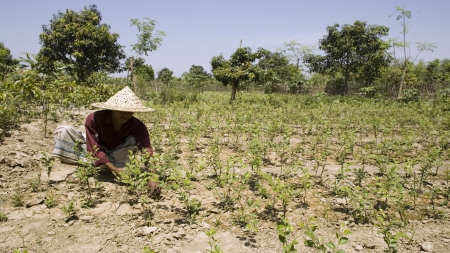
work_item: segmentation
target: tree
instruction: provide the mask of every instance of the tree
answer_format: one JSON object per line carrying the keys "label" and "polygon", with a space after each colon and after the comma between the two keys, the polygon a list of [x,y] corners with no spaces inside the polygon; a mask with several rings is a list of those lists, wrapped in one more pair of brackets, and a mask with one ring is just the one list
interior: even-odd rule
{"label": "tree", "polygon": [[[148,21],[141,22],[137,19],[131,19],[131,26],[136,26],[138,30],[137,39],[137,43],[132,45],[132,50],[135,51],[138,56],[142,56],[144,53],[147,57],[147,53],[154,51],[161,45],[163,38],[166,34],[161,31],[157,31],[153,33],[157,22],[149,18],[143,18]],[[131,71],[131,75],[133,76],[134,69],[133,66],[133,62],[131,61],[130,69]],[[137,88],[135,79],[133,79],[135,93]]]}
{"label": "tree", "polygon": [[444,58],[441,62],[441,69],[442,77],[443,81],[448,82],[450,79],[450,59],[446,58]]}
{"label": "tree", "polygon": [[135,74],[138,79],[145,81],[151,81],[155,79],[154,74],[155,74],[153,69],[151,65],[149,65],[143,64],[135,69]]}
{"label": "tree", "polygon": [[300,63],[300,61],[302,61],[304,56],[307,55],[311,54],[314,52],[315,48],[310,46],[303,46],[295,40],[291,40],[291,41],[284,42],[284,48],[280,49],[278,49],[281,53],[285,54],[288,59],[292,62],[294,62],[297,68],[299,69],[301,68]]}
{"label": "tree", "polygon": [[389,44],[381,39],[383,36],[387,36],[389,31],[389,27],[374,25],[367,25],[366,22],[356,20],[353,25],[344,24],[341,29],[339,24],[327,27],[327,33],[319,43],[319,49],[324,51],[326,55],[316,55],[310,54],[304,56],[304,60],[308,65],[311,71],[325,74],[328,73],[332,75],[341,74],[343,78],[343,85],[342,90],[343,94],[347,94],[348,90],[348,82],[351,76],[353,76],[364,82],[365,86],[370,84],[381,75],[383,69],[389,66],[390,58],[387,52]]}
{"label": "tree", "polygon": [[211,61],[212,71],[215,79],[222,83],[224,86],[231,85],[232,89],[230,101],[235,100],[235,97],[240,84],[246,81],[260,80],[263,76],[264,70],[253,62],[260,59],[270,53],[270,52],[260,47],[254,54],[249,47],[238,48],[235,53],[231,56],[229,60],[225,60],[222,54],[213,57]]}
{"label": "tree", "polygon": [[257,63],[257,65],[267,72],[270,72],[273,77],[273,74],[276,78],[276,79],[284,81],[288,79],[289,79],[290,72],[288,68],[289,64],[289,60],[286,56],[279,52],[270,52]]}
{"label": "tree", "polygon": [[40,43],[42,46],[37,56],[41,71],[47,74],[51,74],[55,69],[55,62],[62,62],[65,66],[67,72],[75,76],[79,82],[85,82],[87,78],[93,73],[101,71],[111,73],[120,71],[120,61],[125,58],[123,47],[118,42],[119,34],[110,32],[110,26],[106,24],[100,24],[102,19],[101,14],[96,5],[92,5],[79,12],[68,10],[64,13],[60,12],[51,19],[49,25],[42,25],[43,33],[40,34]]}
{"label": "tree", "polygon": [[[402,98],[402,92],[404,87],[406,73],[408,68],[408,62],[414,62],[422,51],[433,51],[436,47],[434,43],[420,42],[416,42],[417,46],[418,53],[415,57],[411,57],[411,55],[406,53],[410,51],[410,42],[406,42],[406,35],[409,31],[409,27],[406,19],[411,19],[412,15],[411,16],[411,11],[406,9],[405,6],[401,7],[396,5],[396,11],[400,13],[396,16],[396,20],[400,22],[402,29],[401,33],[402,35],[402,39],[403,40],[399,41],[395,39],[391,40],[394,52],[393,53],[395,62],[402,72],[402,75],[399,84],[399,88],[397,98],[400,99]],[[404,57],[402,61],[397,60],[395,53],[395,47],[401,48],[403,51],[403,57]]]}
{"label": "tree", "polygon": [[188,84],[194,87],[203,89],[203,88],[207,83],[207,82],[211,80],[212,76],[207,72],[206,72],[202,66],[194,65],[193,64],[190,68],[189,72],[183,74],[183,81]]}
{"label": "tree", "polygon": [[15,65],[19,64],[19,61],[13,58],[9,49],[5,47],[4,43],[0,42],[0,77],[2,77],[8,73],[13,71]]}
{"label": "tree", "polygon": [[164,84],[169,85],[169,83],[172,79],[173,72],[167,68],[163,68],[156,74],[158,75],[157,80],[159,80],[163,82]]}
{"label": "tree", "polygon": [[127,81],[129,76],[133,81],[133,74],[134,70],[144,65],[145,63],[145,59],[141,57],[137,57],[131,56],[132,57],[127,57],[125,62],[124,69],[125,70],[127,71]]}
{"label": "tree", "polygon": [[258,65],[260,67],[265,71],[264,80],[265,91],[270,93],[278,84],[282,83],[286,85],[292,93],[296,93],[300,87],[297,87],[299,83],[303,78],[299,68],[295,65],[289,63],[289,58],[281,52],[271,52],[264,57],[259,60]]}

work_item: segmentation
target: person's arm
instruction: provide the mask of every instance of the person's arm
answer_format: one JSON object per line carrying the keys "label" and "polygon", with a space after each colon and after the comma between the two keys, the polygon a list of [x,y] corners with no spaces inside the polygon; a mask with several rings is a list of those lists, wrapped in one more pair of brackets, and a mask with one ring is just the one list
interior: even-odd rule
{"label": "person's arm", "polygon": [[120,174],[125,170],[121,168],[117,168],[113,163],[109,162],[108,162],[104,164],[103,165],[112,172],[118,175],[119,177],[120,175]]}
{"label": "person's arm", "polygon": [[111,161],[109,159],[105,153],[97,142],[98,130],[97,131],[98,128],[95,123],[94,118],[94,112],[87,117],[85,124],[86,136],[86,145],[88,152],[89,152],[98,159],[95,162],[95,166],[98,166],[103,165]]}
{"label": "person's arm", "polygon": [[153,150],[150,139],[148,130],[145,125],[142,124],[133,134],[134,137],[138,146],[137,146],[139,150],[146,151],[151,157],[153,154]]}

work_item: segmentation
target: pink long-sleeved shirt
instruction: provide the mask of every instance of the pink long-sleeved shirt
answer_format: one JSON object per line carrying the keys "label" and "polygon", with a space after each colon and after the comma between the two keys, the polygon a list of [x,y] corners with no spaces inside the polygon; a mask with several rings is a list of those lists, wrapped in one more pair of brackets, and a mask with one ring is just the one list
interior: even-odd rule
{"label": "pink long-sleeved shirt", "polygon": [[[117,133],[114,130],[112,119],[112,111],[108,110],[103,110],[101,111],[97,111],[92,113],[87,116],[85,124],[86,134],[86,142],[87,150],[98,159],[95,163],[95,166],[100,166],[110,161],[104,151],[113,149],[124,143],[129,136],[132,135],[136,141],[138,149],[143,150],[147,150],[152,156],[153,152],[147,127],[139,120],[133,117],[125,123]],[[94,153],[94,147],[98,148],[97,152]]]}

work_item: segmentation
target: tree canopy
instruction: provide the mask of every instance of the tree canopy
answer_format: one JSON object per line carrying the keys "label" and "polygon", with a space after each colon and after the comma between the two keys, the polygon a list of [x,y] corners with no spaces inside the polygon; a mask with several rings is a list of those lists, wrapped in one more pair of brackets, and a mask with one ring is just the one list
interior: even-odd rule
{"label": "tree canopy", "polygon": [[184,82],[194,87],[199,88],[203,88],[212,78],[211,74],[204,70],[203,66],[196,65],[192,65],[189,70],[189,72],[183,73],[183,76]]}
{"label": "tree canopy", "polygon": [[6,47],[5,47],[4,43],[0,42],[0,77],[2,77],[7,73],[12,71],[14,66],[20,63],[20,62],[12,57],[10,49],[9,49]]}
{"label": "tree canopy", "polygon": [[304,56],[304,55],[311,54],[314,52],[315,48],[310,46],[303,46],[295,40],[291,40],[291,41],[284,42],[284,48],[277,49],[289,59],[289,61],[294,62],[297,68],[301,69],[300,61],[302,61]]}
{"label": "tree canopy", "polygon": [[251,48],[247,47],[242,48],[238,48],[231,56],[229,60],[225,60],[222,54],[213,57],[211,61],[212,71],[215,78],[225,86],[232,85],[231,101],[235,100],[236,93],[241,82],[250,81],[255,81],[259,80],[263,77],[264,71],[262,68],[255,64],[255,61],[269,54],[270,52],[260,47],[255,53],[251,53]]}
{"label": "tree canopy", "polygon": [[166,35],[165,32],[159,31],[153,32],[155,28],[157,22],[149,18],[144,18],[145,21],[141,22],[137,19],[131,19],[131,26],[136,26],[138,30],[137,39],[137,43],[132,45],[132,50],[136,52],[139,55],[145,54],[146,56],[148,52],[156,51],[161,44],[163,39]]}
{"label": "tree canopy", "polygon": [[112,73],[120,70],[120,61],[125,58],[123,47],[118,42],[119,34],[110,32],[110,25],[100,23],[102,19],[101,14],[96,5],[92,5],[79,12],[69,10],[53,15],[49,25],[42,25],[43,31],[40,35],[40,43],[42,46],[37,56],[40,70],[44,73],[49,74],[54,72],[56,62],[62,62],[65,66],[66,71],[76,77],[79,82],[85,82],[87,78],[92,74],[99,71]]}
{"label": "tree canopy", "polygon": [[158,75],[157,80],[159,80],[163,82],[164,84],[168,85],[169,83],[172,79],[173,71],[167,68],[163,68],[156,74]]}
{"label": "tree canopy", "polygon": [[366,85],[370,84],[381,75],[383,69],[389,66],[391,58],[387,51],[389,48],[389,44],[380,38],[388,35],[389,28],[385,26],[369,25],[366,22],[357,20],[351,25],[346,24],[341,27],[339,24],[327,27],[327,33],[319,43],[319,49],[324,51],[325,55],[317,55],[309,54],[304,56],[304,60],[307,64],[311,71],[319,73],[328,73],[333,75],[340,74],[344,77],[342,91],[345,95],[348,91],[348,80],[353,77]]}
{"label": "tree canopy", "polygon": [[155,79],[155,74],[153,69],[151,65],[144,64],[135,69],[134,74],[140,79],[144,81],[151,81]]}
{"label": "tree canopy", "polygon": [[[144,65],[145,63],[145,59],[141,57],[137,57],[131,56],[132,57],[127,57],[125,63],[124,70],[131,71],[134,69],[138,68]],[[131,74],[132,76],[132,73]]]}

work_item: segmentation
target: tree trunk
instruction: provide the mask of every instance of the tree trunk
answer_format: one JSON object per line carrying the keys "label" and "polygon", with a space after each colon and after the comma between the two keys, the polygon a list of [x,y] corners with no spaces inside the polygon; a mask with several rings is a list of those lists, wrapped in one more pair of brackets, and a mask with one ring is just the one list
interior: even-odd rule
{"label": "tree trunk", "polygon": [[235,100],[236,95],[237,91],[237,89],[238,85],[234,83],[232,85],[232,90],[231,95],[230,102]]}
{"label": "tree trunk", "polygon": [[402,95],[403,86],[406,73],[407,67],[407,63],[405,59],[405,65],[402,72],[402,76],[400,82],[399,89],[397,97],[397,99],[401,99]]}
{"label": "tree trunk", "polygon": [[131,75],[133,84],[134,92],[135,93],[137,93],[137,84],[136,79],[134,73],[134,58],[131,58],[130,62],[131,68]]}
{"label": "tree trunk", "polygon": [[348,94],[348,76],[346,73],[344,76],[343,94],[344,96]]}

